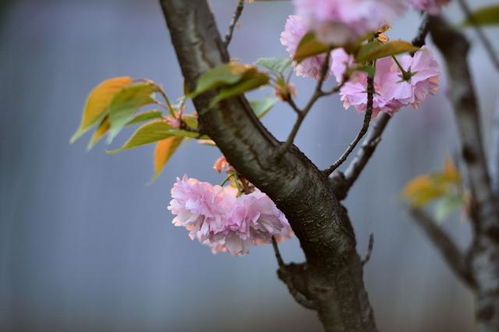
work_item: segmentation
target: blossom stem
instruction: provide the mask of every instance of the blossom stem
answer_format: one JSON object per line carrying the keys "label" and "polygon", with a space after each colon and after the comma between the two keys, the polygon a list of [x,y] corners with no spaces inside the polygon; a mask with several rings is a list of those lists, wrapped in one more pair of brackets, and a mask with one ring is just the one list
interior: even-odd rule
{"label": "blossom stem", "polygon": [[272,236],[272,245],[279,268],[280,267],[286,266],[282,258],[277,242],[274,236]]}
{"label": "blossom stem", "polygon": [[223,182],[219,185],[223,187],[229,180],[233,175],[234,174],[229,174],[223,181]]}
{"label": "blossom stem", "polygon": [[393,56],[391,56],[394,61],[401,72],[402,74],[402,78],[405,82],[406,81],[410,80],[411,75],[410,71],[405,71],[404,69],[396,57],[392,55]]}
{"label": "blossom stem", "polygon": [[[166,103],[166,108],[170,114],[170,115],[175,117],[175,112],[173,106],[172,106],[170,101],[166,93],[163,88],[159,86],[159,92],[161,96],[162,96]],[[165,106],[164,104],[163,106]]]}

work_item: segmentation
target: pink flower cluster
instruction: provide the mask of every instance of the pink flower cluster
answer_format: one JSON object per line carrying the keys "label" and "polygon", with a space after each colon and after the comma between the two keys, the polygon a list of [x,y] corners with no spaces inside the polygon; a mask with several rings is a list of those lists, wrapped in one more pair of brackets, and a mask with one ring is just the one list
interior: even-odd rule
{"label": "pink flower cluster", "polygon": [[451,1],[449,0],[408,0],[410,6],[417,10],[423,11],[428,13],[429,14],[434,15],[438,15],[441,11],[442,6],[446,5]]}
{"label": "pink flower cluster", "polygon": [[376,31],[383,25],[388,24],[405,10],[404,0],[294,0],[297,15],[303,18],[307,30],[314,30],[318,38],[325,43],[336,45],[343,45],[348,42],[354,41],[370,32]]}
{"label": "pink flower cluster", "polygon": [[[298,45],[303,36],[308,32],[308,28],[306,27],[302,18],[296,15],[290,15],[286,21],[285,28],[280,37],[281,44],[285,46],[290,56],[293,57],[296,51]],[[310,57],[305,59],[299,63],[294,63],[294,68],[296,75],[303,77],[315,78],[319,78],[322,65],[325,60],[325,55],[317,55],[319,56]]]}
{"label": "pink flower cluster", "polygon": [[[303,19],[299,16],[295,15],[290,15],[286,21],[285,28],[280,37],[281,44],[285,47],[292,58],[300,41],[307,32],[307,28],[305,27]],[[297,76],[319,79],[321,69],[326,57],[325,54],[311,57],[305,59],[299,63],[294,63],[294,69]],[[330,73],[344,72],[348,65],[352,64],[351,59],[347,56],[343,58],[344,62],[339,61],[339,57],[346,53],[341,49],[335,49],[332,53],[329,66],[330,68]],[[336,53],[337,57],[337,61],[333,63],[333,57]]]}
{"label": "pink flower cluster", "polygon": [[[409,105],[417,108],[427,96],[436,92],[438,88],[440,71],[437,62],[429,48],[424,46],[412,56],[406,55],[399,58],[398,62],[402,68],[406,73],[405,77],[395,61],[390,57],[383,58],[376,61],[376,67],[374,81],[373,116],[375,116],[380,112],[385,112],[392,115],[402,107]],[[353,74],[340,90],[341,99],[345,108],[354,107],[356,111],[365,111],[367,106],[367,73],[358,71]],[[337,55],[333,54],[333,69],[336,67],[335,62],[339,61],[344,62],[348,54],[338,52]],[[343,73],[339,69],[335,74],[336,80],[340,83]]]}
{"label": "pink flower cluster", "polygon": [[[375,94],[373,100],[373,117],[382,112],[393,114],[404,106],[411,105],[416,108],[429,95],[435,93],[438,88],[440,71],[437,62],[429,48],[424,46],[412,56],[406,55],[399,57],[399,65],[405,72],[405,76],[395,61],[390,56],[376,61],[376,72],[374,78],[374,84]],[[341,99],[345,108],[353,107],[358,111],[365,111],[367,106],[367,73],[356,70],[340,90]],[[299,42],[307,30],[301,17],[292,14],[286,22],[285,29],[281,35],[281,43],[286,47],[291,57],[293,55]],[[329,74],[333,74],[338,82],[342,82],[343,76],[347,69],[355,67],[353,56],[347,54],[342,48],[336,48],[331,53]],[[295,71],[298,76],[318,78],[325,56],[321,55],[308,58],[298,64],[295,64]]]}
{"label": "pink flower cluster", "polygon": [[185,227],[189,232],[189,237],[211,247],[213,253],[226,251],[233,255],[242,255],[247,254],[251,245],[271,243],[273,236],[278,242],[292,237],[292,231],[286,218],[267,195],[258,190],[246,195],[236,196],[237,192],[234,188],[215,185],[185,176],[181,179],[177,179],[171,191],[172,199],[168,208],[175,216],[172,222],[175,226]]}

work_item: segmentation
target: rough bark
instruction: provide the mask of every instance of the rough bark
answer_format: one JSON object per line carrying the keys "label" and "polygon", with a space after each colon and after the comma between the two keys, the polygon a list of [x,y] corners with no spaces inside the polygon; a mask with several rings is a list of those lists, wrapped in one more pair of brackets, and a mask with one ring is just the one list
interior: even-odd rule
{"label": "rough bark", "polygon": [[[325,329],[329,331],[376,331],[373,314],[363,282],[361,261],[355,249],[356,241],[346,210],[339,203],[327,179],[307,157],[293,146],[284,155],[277,158],[281,142],[277,141],[262,125],[254,115],[246,99],[242,96],[226,100],[213,107],[209,107],[210,93],[195,98],[194,103],[199,116],[200,129],[215,141],[230,163],[242,174],[260,189],[269,195],[288,218],[305,254],[306,264],[291,264],[279,269],[279,275],[284,277],[289,288],[298,293],[317,311]],[[206,0],[160,0],[161,5],[184,78],[191,90],[201,74],[212,67],[229,61],[229,56],[221,38]]]}
{"label": "rough bark", "polygon": [[489,332],[499,332],[499,218],[498,199],[492,189],[487,161],[482,142],[479,109],[467,61],[467,56],[469,49],[469,44],[463,34],[454,29],[442,17],[430,17],[430,31],[435,44],[440,50],[444,58],[449,78],[449,97],[453,106],[461,143],[462,156],[466,170],[467,180],[472,196],[471,218],[474,226],[473,233],[474,238],[472,246],[468,252],[468,262],[470,271],[476,283],[476,288],[475,292],[477,304],[476,317],[480,331]]}

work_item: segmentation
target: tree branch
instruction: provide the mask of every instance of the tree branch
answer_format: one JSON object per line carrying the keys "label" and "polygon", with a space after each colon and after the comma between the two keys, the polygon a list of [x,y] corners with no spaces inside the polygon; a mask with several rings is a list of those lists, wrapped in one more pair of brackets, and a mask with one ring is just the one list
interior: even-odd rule
{"label": "tree branch", "polygon": [[429,31],[429,18],[427,14],[424,14],[416,35],[412,41],[412,44],[415,46],[420,47],[424,46],[426,41],[426,37]]}
{"label": "tree branch", "polygon": [[446,262],[456,275],[468,286],[473,289],[476,285],[468,265],[467,264],[464,256],[455,244],[453,240],[448,236],[426,212],[418,208],[411,208],[409,211],[415,222],[420,226],[434,246],[435,246],[445,260]]}
{"label": "tree branch", "polygon": [[228,47],[230,43],[236,26],[239,19],[242,14],[244,8],[245,2],[245,0],[238,0],[238,4],[235,11],[231,22],[227,33],[225,37],[224,42],[225,46]]}
{"label": "tree branch", "polygon": [[373,251],[374,245],[374,236],[372,233],[369,235],[368,250],[366,255],[362,260],[362,264],[363,266],[368,263],[371,257]]}
{"label": "tree branch", "polygon": [[482,29],[473,16],[469,7],[465,0],[459,0],[458,2],[462,10],[465,14],[467,18],[472,25],[482,43],[492,62],[497,70],[499,70],[499,60],[492,44],[487,37]]}
{"label": "tree branch", "polygon": [[278,244],[274,236],[272,236],[272,244],[275,256],[279,267],[283,267],[285,265],[284,260],[283,260],[279,249]]}
{"label": "tree branch", "polygon": [[473,244],[468,253],[468,258],[470,269],[476,283],[476,317],[478,324],[478,330],[486,332],[495,332],[499,330],[499,226],[498,199],[494,194],[491,186],[489,172],[482,141],[478,103],[473,86],[470,72],[467,62],[467,56],[469,49],[469,44],[463,34],[457,31],[441,17],[430,17],[430,31],[435,44],[440,50],[445,60],[449,79],[449,97],[453,106],[461,143],[462,155],[467,172],[467,181],[470,188],[472,205],[470,212],[470,216],[473,223]]}
{"label": "tree branch", "polygon": [[492,185],[493,183],[492,189],[497,197],[499,197],[499,103],[497,103],[495,111],[493,130],[492,129],[493,135],[493,141],[491,153],[492,159],[491,171],[492,179]]}
{"label": "tree branch", "polygon": [[[293,145],[280,158],[276,158],[282,145],[267,130],[255,116],[247,100],[242,96],[227,99],[211,107],[209,102],[215,93],[205,93],[193,99],[198,114],[200,128],[214,140],[231,165],[247,179],[271,198],[288,219],[300,243],[306,258],[306,270],[304,284],[309,299],[313,301],[325,329],[329,331],[376,331],[372,310],[363,283],[361,260],[355,249],[356,243],[351,224],[345,209],[337,201],[327,179],[308,158]],[[184,78],[191,90],[202,73],[216,66],[229,61],[229,55],[216,27],[215,21],[206,0],[161,0],[161,5]]]}
{"label": "tree branch", "polygon": [[492,239],[499,243],[499,216],[497,204],[497,199],[492,191],[487,162],[483,146],[478,103],[467,61],[467,56],[469,48],[469,44],[465,37],[451,26],[441,17],[432,16],[430,20],[430,30],[433,40],[445,59],[449,80],[449,98],[454,107],[461,145],[462,156],[467,169],[467,176],[473,199],[477,212],[474,216],[473,220],[479,229],[490,235]]}
{"label": "tree branch", "polygon": [[330,180],[338,200],[342,200],[346,198],[349,190],[362,172],[375,151],[381,139],[383,133],[391,117],[391,116],[385,113],[383,113],[378,115],[371,129],[354,158],[347,168],[344,173],[340,172],[335,172]]}
{"label": "tree branch", "polygon": [[367,101],[366,110],[362,126],[360,130],[354,140],[350,143],[348,147],[343,153],[337,161],[332,164],[329,168],[323,171],[326,176],[328,176],[336,170],[348,157],[360,141],[364,136],[368,130],[372,115],[373,109],[373,97],[375,92],[374,89],[374,78],[370,75],[367,79]]}
{"label": "tree branch", "polygon": [[322,87],[327,76],[327,73],[329,68],[330,52],[327,52],[326,56],[322,65],[320,75],[315,88],[314,92],[312,96],[302,111],[295,104],[293,99],[290,99],[288,102],[293,109],[297,114],[297,119],[286,141],[282,146],[279,153],[279,157],[288,150],[293,143],[300,128],[302,123],[309,112],[315,104],[317,100],[323,96],[324,94],[322,90]]}
{"label": "tree branch", "polygon": [[[330,180],[332,187],[334,188],[337,199],[344,200],[347,196],[350,189],[364,169],[367,163],[373,154],[377,146],[381,140],[381,137],[391,116],[385,113],[378,116],[371,132],[364,141],[356,157],[350,164],[345,172],[346,173],[336,172]],[[421,48],[425,43],[426,37],[429,31],[429,15],[424,15],[412,44]],[[334,164],[331,168],[336,168]],[[330,174],[335,170],[334,170],[328,173]]]}

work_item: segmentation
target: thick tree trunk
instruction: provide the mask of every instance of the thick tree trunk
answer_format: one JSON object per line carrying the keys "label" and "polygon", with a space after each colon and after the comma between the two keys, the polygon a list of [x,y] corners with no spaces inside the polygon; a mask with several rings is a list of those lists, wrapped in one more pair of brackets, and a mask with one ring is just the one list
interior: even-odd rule
{"label": "thick tree trunk", "polygon": [[[362,264],[356,250],[355,237],[346,211],[336,198],[326,176],[294,146],[280,158],[278,153],[280,144],[262,125],[254,115],[246,99],[242,96],[224,101],[213,107],[209,107],[210,93],[195,98],[194,104],[199,115],[200,129],[214,140],[232,165],[261,190],[269,195],[288,218],[306,256],[306,263],[286,265],[280,268],[279,275],[296,298],[302,298],[309,308],[316,309],[326,331],[376,331],[373,314],[363,282]],[[161,4],[175,50],[185,79],[190,89],[194,88],[196,81],[204,71],[229,61],[229,56],[216,27],[215,21],[206,0],[161,0]]]}

